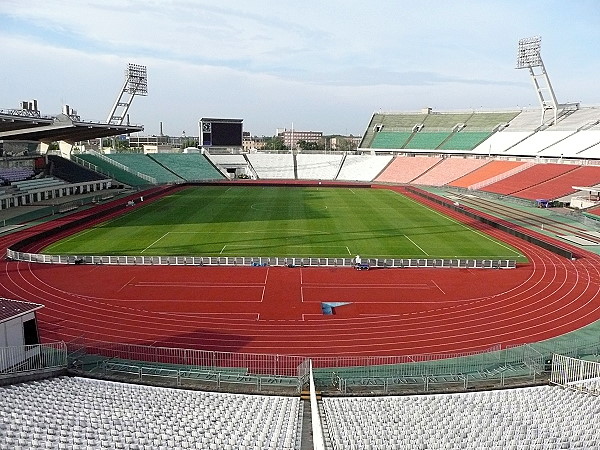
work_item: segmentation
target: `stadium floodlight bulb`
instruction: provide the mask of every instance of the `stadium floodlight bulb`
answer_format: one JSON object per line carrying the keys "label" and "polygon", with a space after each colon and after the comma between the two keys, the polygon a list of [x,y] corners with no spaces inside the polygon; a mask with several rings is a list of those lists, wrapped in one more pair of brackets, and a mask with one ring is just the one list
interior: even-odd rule
{"label": "stadium floodlight bulb", "polygon": [[518,41],[517,69],[536,67],[542,66],[543,64],[541,57],[541,36],[533,36],[535,37],[524,38]]}

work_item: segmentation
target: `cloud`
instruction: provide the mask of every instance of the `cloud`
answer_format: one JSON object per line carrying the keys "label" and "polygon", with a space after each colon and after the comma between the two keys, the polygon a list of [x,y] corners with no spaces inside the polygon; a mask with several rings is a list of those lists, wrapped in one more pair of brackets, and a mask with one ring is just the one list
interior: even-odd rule
{"label": "cloud", "polygon": [[[415,110],[425,106],[450,109],[512,107],[537,103],[527,72],[514,70],[516,40],[533,32],[544,35],[545,54],[557,94],[570,98],[599,102],[595,81],[598,65],[587,42],[596,42],[600,37],[595,21],[599,14],[594,2],[563,3],[551,0],[552,7],[539,14],[534,1],[483,2],[472,0],[459,0],[450,7],[446,1],[405,0],[380,4],[347,0],[280,2],[261,0],[228,0],[220,3],[204,0],[4,0],[0,2],[0,61],[11,61],[0,69],[0,107],[13,107],[26,98],[37,97],[45,113],[59,112],[62,103],[71,103],[85,119],[104,120],[123,81],[123,70],[128,62],[148,65],[149,97],[135,100],[130,111],[132,121],[145,123],[148,133],[158,132],[158,122],[163,121],[167,132],[193,134],[202,115],[244,118],[247,128],[259,134],[271,134],[275,128],[293,123],[309,129],[360,134],[374,110]],[[576,29],[556,28],[562,16],[577,22]]]}

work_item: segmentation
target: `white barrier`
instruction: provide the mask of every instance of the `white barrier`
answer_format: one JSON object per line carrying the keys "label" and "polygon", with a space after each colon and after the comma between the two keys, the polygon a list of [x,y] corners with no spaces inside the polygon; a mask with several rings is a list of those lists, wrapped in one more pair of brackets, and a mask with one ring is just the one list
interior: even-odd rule
{"label": "white barrier", "polygon": [[[172,256],[99,256],[55,255],[21,252],[15,251],[9,248],[6,255],[8,259],[29,262],[53,264],[83,264],[106,265],[165,265],[218,266],[258,266],[319,267],[357,267],[353,258],[288,257],[256,257]],[[443,259],[391,259],[369,258],[362,257],[361,267],[372,268],[468,268],[499,269],[516,268],[516,260]]]}

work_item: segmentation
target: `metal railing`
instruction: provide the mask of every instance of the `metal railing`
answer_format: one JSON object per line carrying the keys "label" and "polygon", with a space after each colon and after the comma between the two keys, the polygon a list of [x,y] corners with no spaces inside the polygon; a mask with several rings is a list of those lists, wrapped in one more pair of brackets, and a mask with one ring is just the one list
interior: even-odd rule
{"label": "metal railing", "polygon": [[516,267],[516,260],[468,259],[396,259],[362,258],[361,264],[357,265],[352,258],[287,257],[203,256],[96,256],[58,255],[31,253],[15,251],[9,248],[6,254],[9,259],[21,261],[51,264],[82,264],[105,265],[173,265],[184,266],[188,265],[197,266],[257,266],[320,267],[353,267],[358,269],[383,268],[454,268],[507,269]]}
{"label": "metal railing", "polygon": [[556,384],[574,390],[590,393],[594,395],[600,395],[600,362],[578,359],[563,355],[555,354],[552,359],[552,369],[550,379],[550,383]]}
{"label": "metal railing", "polygon": [[11,376],[49,369],[67,368],[67,348],[64,342],[22,346],[0,347],[0,377]]}
{"label": "metal railing", "polygon": [[550,371],[549,360],[554,353],[570,354],[574,356],[595,355],[600,354],[600,340],[596,339],[566,339],[514,346],[496,345],[483,351],[452,354],[435,353],[414,355],[382,356],[345,356],[321,357],[223,352],[204,350],[146,346],[132,344],[91,341],[84,338],[68,343],[69,356],[75,367],[98,376],[122,373],[135,380],[149,382],[154,379],[167,380],[176,385],[193,380],[221,389],[228,384],[245,387],[253,392],[277,386],[298,389],[308,382],[309,360],[312,365],[314,381],[319,390],[346,394],[370,392],[377,393],[406,392],[429,392],[437,390],[466,390],[476,387],[485,388],[506,386],[515,383],[523,385],[538,383],[546,378]]}
{"label": "metal railing", "polygon": [[191,367],[166,367],[156,364],[140,364],[121,362],[110,360],[102,360],[90,365],[86,365],[80,360],[75,360],[71,368],[77,373],[85,373],[100,378],[114,378],[147,384],[170,385],[180,387],[199,386],[213,390],[224,391],[228,390],[260,393],[265,392],[293,392],[299,395],[305,382],[302,377],[292,377],[250,374],[240,371],[234,371],[199,369]]}

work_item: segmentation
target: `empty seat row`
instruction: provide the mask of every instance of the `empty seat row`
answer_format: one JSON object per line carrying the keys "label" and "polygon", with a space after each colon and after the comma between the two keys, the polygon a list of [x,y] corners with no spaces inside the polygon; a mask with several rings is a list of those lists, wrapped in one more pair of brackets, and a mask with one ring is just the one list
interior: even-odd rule
{"label": "empty seat row", "polygon": [[300,405],[299,398],[203,392],[153,387],[71,377],[62,377],[54,379],[0,387],[0,441],[15,447],[32,448],[63,448],[206,448],[240,448],[238,443],[250,448],[297,448],[299,429],[298,417]]}

